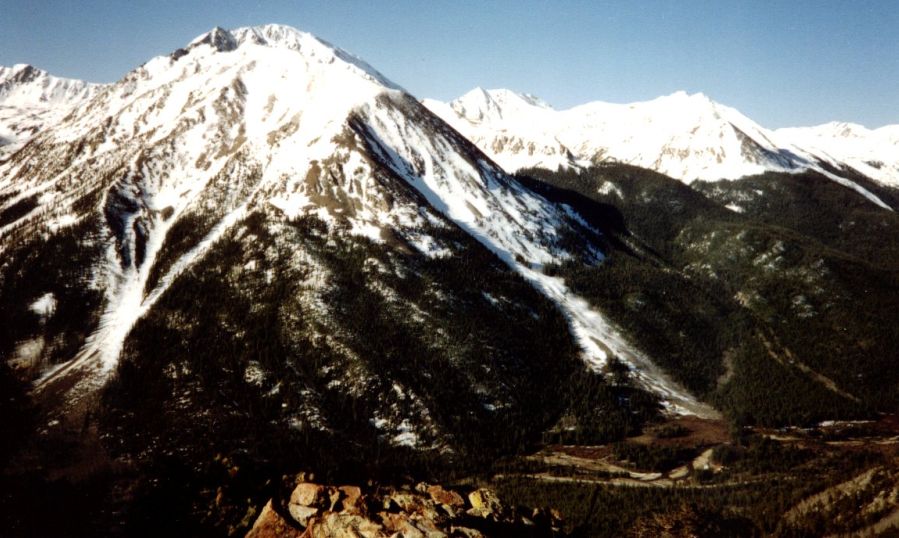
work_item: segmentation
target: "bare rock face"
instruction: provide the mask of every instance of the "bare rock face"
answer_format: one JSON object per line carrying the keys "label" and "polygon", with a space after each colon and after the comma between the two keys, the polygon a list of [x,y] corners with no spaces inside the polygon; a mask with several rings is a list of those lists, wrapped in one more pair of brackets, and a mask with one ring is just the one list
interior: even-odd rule
{"label": "bare rock face", "polygon": [[468,512],[469,514],[481,517],[487,517],[494,516],[503,512],[502,504],[496,494],[490,490],[482,488],[469,493],[468,497],[471,507]]}
{"label": "bare rock face", "polygon": [[431,500],[445,507],[459,508],[465,505],[463,498],[457,492],[445,489],[438,485],[433,485],[426,488]]}
{"label": "bare rock face", "polygon": [[296,528],[294,524],[283,517],[273,509],[272,501],[269,501],[265,506],[251,529],[246,536],[249,538],[298,538],[303,534],[302,530]]}
{"label": "bare rock face", "polygon": [[332,486],[310,482],[311,477],[302,474],[289,496],[284,500],[272,499],[267,503],[247,538],[264,538],[270,536],[380,538],[395,536],[422,538],[435,538],[451,536],[479,537],[490,536],[555,536],[561,534],[561,517],[554,511],[543,509],[508,509],[494,491],[484,488],[462,492],[437,485],[419,484],[414,487],[371,486],[363,488],[353,485]]}
{"label": "bare rock face", "polygon": [[288,502],[292,505],[299,505],[309,507],[322,508],[327,502],[329,496],[326,488],[317,484],[309,483],[300,483],[294,490]]}

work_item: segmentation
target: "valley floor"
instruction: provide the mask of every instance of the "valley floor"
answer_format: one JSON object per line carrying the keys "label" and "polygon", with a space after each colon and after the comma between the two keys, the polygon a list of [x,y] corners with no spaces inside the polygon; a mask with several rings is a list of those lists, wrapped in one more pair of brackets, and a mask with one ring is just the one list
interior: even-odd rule
{"label": "valley floor", "polygon": [[[883,415],[876,421],[826,422],[814,428],[747,429],[735,434],[723,420],[684,416],[672,418],[620,443],[597,445],[545,444],[532,453],[499,461],[490,474],[455,481],[462,485],[492,488],[510,506],[554,508],[562,514],[564,533],[575,536],[654,536],[663,535],[728,536],[894,536],[899,527],[899,415]],[[67,421],[45,427],[29,460],[16,461],[17,468],[7,467],[2,476],[2,511],[9,536],[35,535],[32,531],[79,536],[79,529],[116,528],[134,494],[135,470],[129,463],[109,456],[102,447],[91,416],[82,414],[81,424]],[[43,519],[39,513],[48,503],[62,505],[73,518],[63,522]],[[233,528],[239,536],[247,529]]]}
{"label": "valley floor", "polygon": [[560,510],[565,518],[565,529],[577,536],[640,536],[675,535],[688,531],[700,536],[760,536],[881,536],[899,532],[899,416],[887,415],[876,421],[826,423],[812,429],[746,430],[733,440],[724,422],[693,417],[679,417],[624,443],[597,446],[549,445],[530,455],[503,464],[505,468],[486,481],[511,502],[526,505],[550,505]]}

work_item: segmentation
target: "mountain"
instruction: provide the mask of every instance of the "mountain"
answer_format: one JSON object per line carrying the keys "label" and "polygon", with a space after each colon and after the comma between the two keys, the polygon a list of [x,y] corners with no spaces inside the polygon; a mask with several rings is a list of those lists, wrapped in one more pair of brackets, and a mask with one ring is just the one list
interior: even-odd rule
{"label": "mountain", "polygon": [[[9,255],[5,271],[39,271],[29,256],[56,246],[61,237],[81,243],[80,259],[66,266],[56,281],[34,288],[29,296],[7,276],[9,313],[18,312],[20,324],[10,324],[4,342],[19,342],[15,361],[47,367],[65,363],[47,374],[40,386],[75,376],[79,381],[70,392],[90,391],[114,370],[128,333],[139,319],[147,317],[173,284],[252,217],[284,222],[320,222],[350,242],[360,240],[438,260],[452,258],[458,240],[441,237],[440,229],[467,233],[564,309],[592,364],[599,368],[611,352],[641,369],[645,382],[688,407],[696,403],[661,374],[596,314],[567,294],[564,285],[539,273],[541,265],[573,254],[561,246],[563,242],[594,261],[603,255],[577,217],[523,188],[397,86],[362,61],[311,36],[286,27],[268,26],[227,31],[218,29],[167,56],[153,58],[53,128],[42,133],[0,168],[0,236]],[[63,293],[89,314],[35,341],[39,328],[52,326],[37,304],[53,304],[57,313],[68,308]],[[42,233],[40,249],[31,243]],[[42,281],[54,278],[44,271]]]}
{"label": "mountain", "polygon": [[[109,456],[136,468],[151,500],[184,472],[224,458],[268,477],[297,464],[356,479],[483,465],[530,444],[565,413],[590,426],[593,438],[621,438],[658,413],[658,399],[639,386],[657,391],[672,410],[718,416],[661,371],[597,311],[540,268],[568,257],[600,264],[606,245],[601,234],[567,206],[550,202],[505,173],[464,138],[368,64],[310,35],[282,25],[214,30],[170,54],[151,59],[30,140],[0,166],[0,357],[20,375],[34,379],[40,436],[24,454],[42,454],[68,469]],[[178,522],[202,520],[212,500],[203,470],[177,482]],[[265,480],[236,483],[212,527],[244,517],[248,497],[264,496]],[[640,385],[606,382],[603,370],[616,357],[628,363]]]}
{"label": "mountain", "polygon": [[[513,170],[539,164],[529,152],[526,159],[519,148],[498,145],[487,139],[495,133],[514,132],[525,138],[537,133],[548,134],[571,153],[572,158],[557,162],[568,166],[612,160],[655,170],[688,182],[698,179],[732,179],[769,169],[791,170],[804,166],[803,156],[781,151],[771,139],[770,133],[733,109],[714,102],[702,94],[690,95],[680,92],[650,101],[620,105],[596,101],[561,111],[556,111],[539,101],[520,96],[508,90],[483,90],[478,88],[444,106],[428,99],[424,103],[461,130],[481,139],[498,161]],[[547,152],[534,151],[538,157]],[[545,160],[542,165],[557,164]]]}
{"label": "mountain", "polygon": [[[11,535],[236,535],[251,529],[292,534],[375,526],[433,531],[458,525],[500,535],[511,527],[617,536],[680,525],[714,534],[763,535],[822,528],[805,507],[820,492],[873,472],[877,486],[854,494],[872,509],[833,528],[841,532],[891,521],[879,500],[894,494],[899,375],[892,343],[899,341],[899,220],[899,194],[886,177],[867,176],[845,147],[804,150],[701,95],[678,94],[635,105],[591,104],[561,112],[532,96],[479,89],[448,105],[418,100],[353,55],[292,27],[268,25],[212,31],[102,87],[36,82],[52,78],[22,68],[7,87],[10,102],[44,107],[46,122],[23,134],[0,162],[0,414],[5,424],[0,454],[0,526]],[[560,521],[553,512],[502,505],[564,506],[573,519]],[[875,137],[854,127],[818,136]],[[57,507],[64,517],[46,518],[46,506]],[[457,487],[427,486],[434,479]]]}
{"label": "mountain", "polygon": [[26,64],[18,64],[12,67],[0,67],[0,161],[23,146],[36,132],[61,120],[75,106],[88,102],[103,89],[103,85],[89,83],[78,80],[55,77],[42,70]]}
{"label": "mountain", "polygon": [[505,169],[511,171],[530,166],[539,166],[550,169],[571,165],[577,160],[570,150],[556,138],[551,127],[555,111],[538,99],[518,94],[508,90],[487,90],[477,88],[449,104],[427,99],[421,101],[426,107],[467,137]]}
{"label": "mountain", "polygon": [[897,378],[891,346],[899,335],[893,324],[878,321],[892,319],[899,293],[899,220],[894,212],[882,209],[818,172],[768,173],[732,181],[684,183],[645,169],[619,164],[607,164],[586,169],[551,171],[538,168],[522,171],[519,178],[549,198],[569,203],[581,213],[596,215],[612,225],[605,231],[611,245],[606,263],[589,266],[568,261],[546,268],[547,273],[563,277],[567,286],[601,311],[672,377],[738,422],[755,425],[806,424],[832,417],[857,418],[875,410],[895,409]]}
{"label": "mountain", "polygon": [[[449,104],[423,101],[529,187],[556,203],[567,204],[602,232],[608,243],[603,264],[585,264],[573,258],[544,266],[544,273],[564,280],[566,287],[599,312],[674,380],[725,414],[734,434],[709,452],[714,463],[698,458],[687,467],[702,470],[686,479],[690,503],[675,493],[599,479],[593,484],[584,476],[611,451],[623,450],[622,461],[644,470],[667,482],[683,473],[658,462],[689,442],[669,440],[667,431],[592,450],[581,446],[545,446],[499,489],[523,499],[570,499],[564,511],[581,517],[573,527],[586,536],[654,535],[678,527],[700,535],[815,535],[895,531],[896,509],[872,510],[864,500],[849,504],[856,487],[875,475],[883,490],[898,491],[895,478],[886,470],[896,456],[896,446],[875,433],[881,423],[895,421],[899,383],[894,342],[899,341],[895,320],[899,296],[899,192],[895,178],[895,126],[872,131],[845,123],[805,129],[766,130],[737,113],[702,96],[674,95],[631,105],[590,104],[558,112],[538,100],[506,91],[476,90]],[[774,476],[783,471],[790,482],[819,492],[810,497],[794,486],[785,487],[800,502],[779,500]],[[810,505],[846,515],[845,526],[819,516],[807,519]],[[854,455],[832,449],[851,446],[873,462],[849,471]],[[701,432],[700,450],[709,445],[708,429],[692,425],[680,430],[690,436]],[[858,431],[839,439],[824,430],[832,425]],[[820,502],[832,491],[850,491],[839,502]],[[646,521],[625,514],[634,506],[646,507]],[[721,457],[733,447],[742,454],[757,453],[747,459]],[[744,492],[718,505],[735,487]],[[885,442],[891,446],[881,458],[877,451]],[[566,472],[556,467],[576,460]],[[813,474],[802,478],[804,470],[817,467]],[[748,519],[727,519],[737,512]]]}
{"label": "mountain", "polygon": [[[883,143],[868,149],[867,159],[883,170],[875,174],[868,174],[873,165],[864,163],[862,157],[832,158],[791,131],[769,131],[736,110],[713,101],[703,94],[676,93],[649,101],[626,104],[614,104],[596,101],[558,112],[536,98],[518,95],[508,90],[485,90],[478,88],[447,104],[427,99],[423,103],[477,145],[506,169],[513,172],[532,167],[554,170],[608,162],[618,162],[653,170],[688,183],[698,180],[712,181],[738,178],[770,171],[795,173],[807,170],[815,170],[852,189],[878,205],[886,205],[870,186],[855,180],[852,175],[860,173],[884,185],[897,185],[891,164],[877,165],[881,161],[892,163],[894,151],[884,129]],[[874,160],[873,153],[882,156]]]}
{"label": "mountain", "polygon": [[893,125],[871,130],[857,124],[842,122],[833,122],[815,127],[777,129],[775,133],[778,138],[799,147],[807,148],[809,152],[835,166],[846,165],[883,184],[895,186],[899,184],[899,126]]}
{"label": "mountain", "polygon": [[[290,314],[290,323],[318,325],[298,332],[311,340],[341,333],[339,327],[326,327],[331,303],[322,296],[330,291],[328,258],[367,247],[383,253],[384,260],[360,258],[358,270],[403,280],[424,270],[403,265],[410,263],[450,264],[460,250],[489,248],[509,261],[516,256],[538,264],[565,253],[555,245],[565,215],[539,197],[529,195],[370,66],[312,36],[280,25],[229,31],[214,29],[173,54],[152,59],[9,158],[0,171],[4,306],[6,354],[44,374],[38,390],[65,384],[69,402],[91,392],[115,371],[128,337],[153,324],[155,307],[173,299],[170,290],[209,268],[209,262],[230,245],[244,252],[239,259],[223,259],[226,268],[238,263],[235,285],[250,310],[259,310],[245,285],[267,285],[275,275],[296,294],[293,311],[308,311],[309,320]],[[391,305],[399,291],[371,281],[373,299]],[[366,374],[334,368],[331,384],[365,383],[349,377]],[[483,278],[510,274],[506,266],[487,261]],[[433,313],[422,305],[407,317],[416,326]],[[354,354],[344,343],[331,345],[348,362]],[[263,366],[247,364],[255,379],[268,377]],[[75,249],[65,263],[52,257],[62,249]],[[166,327],[172,321],[164,316],[156,322]],[[506,308],[498,291],[496,308]],[[408,390],[397,384],[396,395]]]}

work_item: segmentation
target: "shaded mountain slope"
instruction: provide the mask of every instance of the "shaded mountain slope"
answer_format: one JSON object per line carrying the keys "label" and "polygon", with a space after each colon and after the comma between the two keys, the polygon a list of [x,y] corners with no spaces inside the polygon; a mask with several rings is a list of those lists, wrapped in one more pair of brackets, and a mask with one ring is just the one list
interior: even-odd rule
{"label": "shaded mountain slope", "polygon": [[574,291],[583,294],[635,337],[654,360],[695,392],[706,395],[735,418],[750,423],[805,423],[833,416],[853,417],[870,409],[893,409],[897,383],[891,346],[897,336],[889,320],[896,307],[897,276],[895,251],[891,240],[899,223],[892,212],[883,210],[819,174],[769,174],[731,182],[693,183],[692,188],[662,175],[633,167],[610,165],[581,171],[550,173],[540,169],[527,172],[554,188],[600,203],[596,212],[620,211],[621,225],[606,232],[618,238],[616,251],[609,254],[609,263],[594,267],[569,261],[557,269]]}

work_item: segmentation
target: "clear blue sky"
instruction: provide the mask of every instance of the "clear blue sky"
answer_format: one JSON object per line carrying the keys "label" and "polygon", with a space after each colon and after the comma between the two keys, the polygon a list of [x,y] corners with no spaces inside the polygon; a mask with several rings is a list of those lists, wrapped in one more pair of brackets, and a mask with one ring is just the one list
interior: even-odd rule
{"label": "clear blue sky", "polygon": [[359,56],[417,96],[449,100],[478,85],[489,88],[503,87],[538,95],[559,109],[592,100],[625,102],[648,99],[678,90],[700,91],[721,102],[735,107],[768,127],[817,124],[832,120],[853,121],[872,127],[899,122],[899,0],[679,1],[652,0],[592,1],[321,1],[193,1],[0,0],[0,65],[30,63],[59,75],[106,82],[115,80],[153,56],[169,52],[216,25],[227,28],[272,22],[287,24],[315,34]]}

